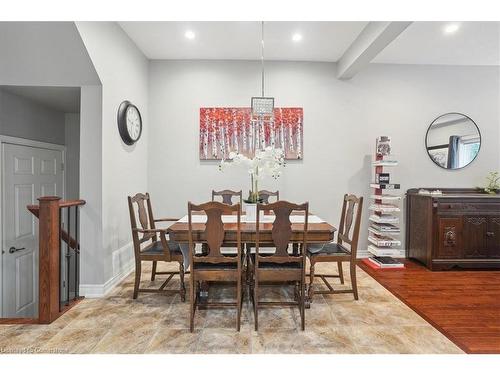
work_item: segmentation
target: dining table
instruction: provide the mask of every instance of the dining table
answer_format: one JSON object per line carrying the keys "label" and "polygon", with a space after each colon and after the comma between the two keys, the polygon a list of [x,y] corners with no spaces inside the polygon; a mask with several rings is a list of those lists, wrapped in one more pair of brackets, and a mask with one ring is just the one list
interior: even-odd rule
{"label": "dining table", "polygon": [[[307,244],[331,242],[337,229],[331,224],[319,217],[313,214],[309,214],[308,219],[308,223]],[[189,267],[189,231],[188,216],[186,215],[169,226],[167,230],[170,239],[173,240],[179,244],[184,257],[184,267],[187,271]],[[272,237],[273,224],[275,217],[272,213],[264,213],[259,219],[260,245],[268,247],[273,244]],[[241,244],[256,243],[256,219],[248,219],[244,213],[240,217],[241,239]],[[290,216],[292,235],[290,240],[291,244],[297,244],[303,242],[304,226],[304,213],[293,211]],[[222,220],[225,233],[224,239],[224,243],[233,244],[237,243],[237,213],[230,215],[222,215]],[[193,243],[205,243],[204,229],[207,218],[205,214],[201,212],[197,212],[192,214],[192,221]]]}
{"label": "dining table", "polygon": [[[310,213],[308,217],[307,244],[331,242],[337,229],[332,225],[318,216]],[[186,215],[169,226],[167,230],[170,240],[176,241],[179,245],[184,259],[184,269],[187,271],[190,265],[189,248],[189,229],[188,216]],[[265,212],[259,218],[259,242],[261,247],[268,248],[273,245],[272,234],[273,224],[275,217],[271,212]],[[290,218],[292,232],[290,243],[292,244],[291,251],[297,251],[299,243],[303,243],[304,227],[304,213],[299,211],[291,213]],[[240,218],[241,244],[254,244],[256,241],[256,222],[255,218],[247,218],[244,211]],[[222,215],[222,220],[225,233],[223,245],[235,247],[237,240],[237,213],[231,215]],[[192,229],[193,243],[206,243],[204,231],[207,218],[203,212],[193,212],[192,217]],[[205,286],[200,292],[200,298],[205,300],[208,296],[208,286]],[[231,249],[227,249],[227,253],[231,253]]]}

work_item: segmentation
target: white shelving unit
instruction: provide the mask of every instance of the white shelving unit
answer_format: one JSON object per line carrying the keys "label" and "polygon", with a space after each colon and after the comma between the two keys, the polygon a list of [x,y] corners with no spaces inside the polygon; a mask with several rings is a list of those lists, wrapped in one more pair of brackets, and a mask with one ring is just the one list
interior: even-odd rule
{"label": "white shelving unit", "polygon": [[378,256],[382,256],[401,257],[401,244],[399,223],[401,197],[397,193],[401,186],[393,181],[391,171],[398,165],[397,161],[392,159],[388,160],[376,153],[375,159],[372,163],[374,170],[374,176],[383,173],[389,173],[389,183],[382,183],[374,182],[370,183],[370,187],[374,189],[373,194],[369,196],[372,201],[368,208],[370,212],[368,234],[368,251],[371,255]]}

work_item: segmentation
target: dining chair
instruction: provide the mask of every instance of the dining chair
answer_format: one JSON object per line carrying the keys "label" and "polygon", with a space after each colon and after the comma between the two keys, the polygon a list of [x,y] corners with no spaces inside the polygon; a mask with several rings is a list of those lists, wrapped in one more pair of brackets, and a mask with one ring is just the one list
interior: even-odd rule
{"label": "dining chair", "polygon": [[[179,220],[175,218],[168,218],[154,219],[149,193],[138,193],[133,196],[128,196],[128,201],[133,241],[135,261],[135,277],[133,297],[135,300],[140,292],[153,293],[179,293],[184,303],[186,293],[184,281],[184,259],[179,244],[173,240],[167,239],[166,233],[166,229],[157,229],[154,223],[173,221]],[[140,288],[141,272],[142,261],[148,261],[152,262],[151,282],[155,280],[156,275],[168,275],[167,279],[161,285],[158,289],[148,289]],[[157,272],[157,261],[170,262],[178,262],[180,271]],[[165,289],[165,288],[175,274],[180,276],[180,289]],[[140,227],[138,227],[136,213],[134,206],[136,206]],[[150,243],[143,247],[143,243],[151,242]]]}
{"label": "dining chair", "polygon": [[[226,189],[219,191],[212,190],[212,201],[215,201],[215,198],[219,196],[222,197],[222,203],[230,205],[234,204],[233,203],[233,197],[239,198],[240,209],[242,206],[242,190],[238,191],[234,191]],[[221,247],[234,249],[237,245],[233,242],[234,243],[225,243]],[[202,252],[206,253],[207,249],[207,244],[202,244]]]}
{"label": "dining chair", "polygon": [[239,199],[239,204],[242,205],[242,191],[234,191],[226,189],[226,190],[217,191],[213,190],[212,191],[212,201],[215,201],[216,196],[217,197],[222,197],[222,203],[229,204],[227,205],[232,205],[233,203],[233,197],[238,197]]}
{"label": "dining chair", "polygon": [[[261,203],[266,204],[270,203],[269,202],[269,198],[271,197],[275,197],[277,202],[278,200],[279,202],[279,193],[278,189],[277,191],[260,190],[259,192],[259,196],[261,199]],[[255,244],[253,243],[248,243],[244,246],[246,246],[247,252],[247,258],[251,252],[251,248],[255,248]],[[247,266],[246,273],[247,271],[247,282],[249,282],[250,272],[249,273],[250,270]],[[248,258],[245,265],[249,264]],[[268,247],[262,244],[261,244],[261,247]],[[251,191],[249,189],[249,195],[251,195]],[[292,246],[297,247],[297,243]]]}
{"label": "dining chair", "polygon": [[[194,317],[198,303],[198,293],[197,288],[199,283],[213,281],[236,282],[236,301],[228,302],[209,302],[203,303],[203,307],[236,307],[237,311],[236,327],[240,330],[243,285],[242,274],[241,219],[241,204],[229,205],[218,202],[212,202],[196,205],[188,202],[188,219],[189,241],[191,271],[190,282],[191,286],[190,293],[190,332],[194,331]],[[222,215],[232,215],[236,213],[236,221],[235,225],[237,254],[223,255],[221,249],[226,240],[226,234],[222,220]],[[207,217],[206,223],[197,225],[204,225],[203,233],[195,238],[193,232],[192,211],[203,211]],[[195,242],[206,244],[207,252],[195,253]]]}
{"label": "dining chair", "polygon": [[[312,302],[314,294],[330,294],[353,293],[355,300],[358,300],[358,292],[356,274],[356,265],[358,244],[363,201],[363,197],[357,197],[351,194],[344,194],[342,209],[337,241],[323,244],[309,244],[307,253],[310,263],[308,294],[308,302]],[[351,285],[351,289],[347,290],[335,290],[326,278],[339,278],[341,283],[344,284],[344,277],[343,273],[342,262],[349,262],[350,267]],[[338,270],[338,275],[326,274],[315,274],[315,264],[322,262],[337,262]],[[328,290],[315,291],[313,284],[315,277],[319,277],[327,286]]]}
{"label": "dining chair", "polygon": [[[277,202],[278,201],[280,200],[279,195],[279,190],[273,192],[273,191],[264,190],[260,190],[259,193],[259,198],[261,199],[261,203],[268,204],[269,202],[269,198],[271,197],[275,197]],[[249,195],[251,195],[251,191],[249,191]]]}
{"label": "dining chair", "polygon": [[[308,203],[296,204],[285,201],[279,201],[271,204],[257,204],[256,233],[255,254],[250,255],[249,259],[251,263],[251,279],[250,286],[252,291],[251,295],[254,308],[255,324],[255,330],[258,331],[258,314],[260,306],[298,306],[301,317],[301,329],[305,330],[305,274],[306,256],[304,251],[307,247],[308,219]],[[266,286],[271,286],[276,283],[281,284],[293,282],[296,286],[296,298],[292,301],[259,301],[259,290],[261,283],[274,283]],[[293,210],[302,211],[304,224],[300,235],[301,245],[298,253],[293,252],[290,254],[288,250],[294,236],[290,216]],[[262,242],[261,233],[263,227],[271,227],[271,241],[275,251],[262,253],[259,250]],[[274,211],[275,218],[273,223],[260,223],[262,211]],[[266,245],[269,245],[269,240],[266,240]]]}

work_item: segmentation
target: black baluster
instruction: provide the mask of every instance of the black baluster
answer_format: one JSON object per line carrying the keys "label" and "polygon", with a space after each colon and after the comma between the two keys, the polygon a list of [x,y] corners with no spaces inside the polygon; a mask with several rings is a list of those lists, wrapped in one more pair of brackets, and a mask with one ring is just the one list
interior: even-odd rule
{"label": "black baluster", "polygon": [[68,305],[70,300],[70,267],[71,249],[71,245],[70,247],[71,241],[71,232],[70,227],[71,229],[70,220],[70,207],[68,207],[67,210],[67,241],[66,268],[66,305]]}
{"label": "black baluster", "polygon": [[79,297],[79,257],[80,251],[79,246],[78,231],[79,233],[78,222],[78,206],[75,206],[75,299]]}

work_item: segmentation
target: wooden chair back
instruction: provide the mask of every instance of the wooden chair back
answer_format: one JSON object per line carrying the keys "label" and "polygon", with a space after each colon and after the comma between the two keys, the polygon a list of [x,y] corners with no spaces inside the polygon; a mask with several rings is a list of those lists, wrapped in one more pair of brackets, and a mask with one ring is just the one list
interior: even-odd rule
{"label": "wooden chair back", "polygon": [[222,197],[222,203],[229,205],[233,205],[233,197],[238,197],[239,199],[239,204],[242,205],[242,191],[235,191],[229,190],[224,190],[218,191],[212,190],[212,201],[215,201],[215,197],[219,196]]}
{"label": "wooden chair back", "polygon": [[[157,233],[143,233],[140,238],[137,229],[141,229],[146,230],[155,228],[150,198],[149,193],[138,193],[133,196],[128,196],[128,200],[130,217],[134,246],[139,246],[139,250],[141,244],[149,240],[157,241]],[[137,226],[139,221],[140,228]],[[136,215],[136,209],[137,210],[137,217]],[[135,211],[134,204],[136,207]]]}
{"label": "wooden chair back", "polygon": [[351,256],[352,257],[356,258],[358,245],[363,201],[363,197],[357,197],[351,194],[345,194],[344,196],[341,217],[338,233],[337,242],[342,245],[348,244],[350,248]]}
{"label": "wooden chair back", "polygon": [[[296,204],[286,201],[279,201],[269,204],[257,204],[256,233],[256,267],[258,267],[259,260],[269,262],[279,263],[296,262],[305,262],[306,253],[303,249],[307,249],[308,219],[308,203]],[[275,252],[270,254],[259,254],[261,222],[260,224],[261,211],[272,211],[275,216],[272,228],[272,241],[275,248]],[[304,224],[303,231],[302,246],[299,246],[301,253],[289,255],[288,248],[291,242],[293,233],[292,228],[292,224],[290,218],[292,211],[302,211]]]}
{"label": "wooden chair back", "polygon": [[[264,190],[260,190],[259,193],[259,198],[263,201],[260,203],[267,204],[269,203],[269,198],[271,197],[275,197],[277,202],[278,201],[280,200],[279,196],[279,192],[278,190],[273,192],[273,191]],[[251,193],[251,191],[249,191],[249,196]]]}
{"label": "wooden chair back", "polygon": [[[235,262],[240,263],[241,259],[241,204],[230,205],[219,202],[209,202],[198,205],[188,202],[188,221],[190,256],[191,264],[198,262],[214,263]],[[223,243],[229,242],[225,240],[226,234],[222,219],[222,215],[232,215],[236,212],[236,238],[237,256],[222,255],[221,250]],[[193,236],[192,211],[202,211],[207,215],[207,220],[202,236],[196,239]],[[195,241],[206,243],[207,251],[199,255],[195,255]],[[230,242],[235,243],[234,238]]]}

